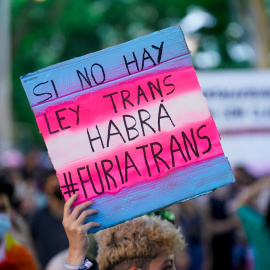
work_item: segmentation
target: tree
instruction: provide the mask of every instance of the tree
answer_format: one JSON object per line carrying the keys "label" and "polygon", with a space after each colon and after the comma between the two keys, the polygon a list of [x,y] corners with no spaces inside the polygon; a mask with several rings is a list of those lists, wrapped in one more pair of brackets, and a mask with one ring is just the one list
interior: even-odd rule
{"label": "tree", "polygon": [[[251,67],[255,62],[251,59],[243,57],[238,59],[237,51],[245,39],[245,34],[236,36],[234,27],[243,28],[237,16],[239,9],[234,8],[232,2],[228,0],[213,1],[209,0],[193,0],[192,5],[187,1],[173,0],[169,1],[159,0],[151,0],[147,1],[139,0],[80,0],[76,1],[66,0],[12,0],[13,58],[13,102],[15,119],[17,123],[23,123],[22,128],[18,130],[17,134],[21,134],[22,138],[17,138],[19,142],[23,140],[25,131],[32,135],[29,140],[39,143],[43,142],[41,136],[37,135],[38,131],[35,121],[19,79],[20,76],[47,66],[92,52],[103,48],[121,43],[142,35],[176,24],[188,18],[188,25],[195,25],[200,13],[201,23],[196,30],[188,32],[188,39],[195,43],[193,55],[195,67],[200,68],[206,67],[211,68],[234,68]],[[250,5],[262,10],[263,0],[249,0]],[[267,59],[265,55],[269,49],[264,46],[262,59]],[[263,28],[257,40],[262,39],[266,30]],[[265,13],[260,25],[263,25],[267,17]],[[211,60],[206,66],[205,55]],[[269,44],[268,38],[262,44]],[[244,9],[241,4],[240,9]]]}

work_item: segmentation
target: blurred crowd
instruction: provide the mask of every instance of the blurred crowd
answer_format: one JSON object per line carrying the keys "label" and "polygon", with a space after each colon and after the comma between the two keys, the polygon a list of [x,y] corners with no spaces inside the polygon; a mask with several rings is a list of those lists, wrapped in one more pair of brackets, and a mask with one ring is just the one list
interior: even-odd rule
{"label": "blurred crowd", "polygon": [[[257,269],[268,269],[262,266],[266,264],[270,243],[270,178],[257,179],[243,167],[234,168],[235,183],[222,187],[211,193],[179,204],[175,204],[168,209],[169,219],[181,228],[187,243],[187,249],[177,257],[177,270],[230,270],[248,270]],[[47,153],[37,149],[33,149],[24,155],[16,149],[0,154],[0,265],[1,263],[1,238],[6,233],[26,250],[24,260],[28,255],[34,260],[30,263],[35,264],[39,269],[52,270],[61,269],[58,262],[64,262],[67,255],[68,241],[62,225],[63,209],[65,202],[60,190],[58,180]],[[89,256],[94,259],[96,247],[94,243],[90,246],[93,250]],[[5,218],[6,212],[10,218],[10,225]]]}

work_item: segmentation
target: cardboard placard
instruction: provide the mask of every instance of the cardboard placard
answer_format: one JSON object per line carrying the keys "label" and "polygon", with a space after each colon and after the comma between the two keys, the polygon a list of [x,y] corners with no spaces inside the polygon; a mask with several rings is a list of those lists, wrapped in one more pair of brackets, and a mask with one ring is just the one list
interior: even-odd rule
{"label": "cardboard placard", "polygon": [[[174,26],[136,39],[129,42],[59,64],[22,77],[21,80],[57,173],[61,188],[66,200],[76,192],[80,194],[75,205],[91,199],[100,214],[87,219],[102,222],[102,228],[109,227],[176,202],[201,195],[221,186],[233,182],[233,176],[228,161],[225,157],[219,142],[220,138],[214,122],[209,112],[207,104],[199,86],[183,34],[179,26]],[[94,228],[91,232],[99,230]]]}

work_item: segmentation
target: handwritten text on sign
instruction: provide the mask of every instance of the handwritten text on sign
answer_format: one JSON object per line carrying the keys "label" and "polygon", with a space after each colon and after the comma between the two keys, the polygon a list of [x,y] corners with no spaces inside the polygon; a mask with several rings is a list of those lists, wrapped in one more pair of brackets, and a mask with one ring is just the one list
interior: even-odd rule
{"label": "handwritten text on sign", "polygon": [[[66,199],[78,191],[80,195],[75,204],[94,198],[99,205],[99,220],[103,219],[103,226],[110,226],[180,200],[196,196],[233,181],[231,170],[220,145],[218,133],[200,88],[181,29],[176,26],[105,50],[63,63],[23,77],[22,81],[39,127],[48,148],[49,154],[56,169],[62,191]],[[113,217],[105,215],[110,211],[121,211]]]}

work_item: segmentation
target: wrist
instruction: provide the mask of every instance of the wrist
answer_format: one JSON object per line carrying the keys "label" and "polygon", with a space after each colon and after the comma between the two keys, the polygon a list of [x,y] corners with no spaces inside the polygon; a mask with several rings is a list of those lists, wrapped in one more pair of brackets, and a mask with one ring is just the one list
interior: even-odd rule
{"label": "wrist", "polygon": [[83,270],[86,270],[90,269],[93,265],[92,261],[91,263],[87,258],[84,262],[84,264],[82,266],[78,265],[71,264],[65,263],[65,269]]}
{"label": "wrist", "polygon": [[79,265],[82,266],[84,262],[86,255],[85,253],[81,251],[71,250],[69,248],[69,252],[68,254],[67,261],[65,261],[69,264]]}

